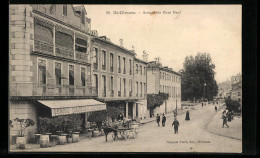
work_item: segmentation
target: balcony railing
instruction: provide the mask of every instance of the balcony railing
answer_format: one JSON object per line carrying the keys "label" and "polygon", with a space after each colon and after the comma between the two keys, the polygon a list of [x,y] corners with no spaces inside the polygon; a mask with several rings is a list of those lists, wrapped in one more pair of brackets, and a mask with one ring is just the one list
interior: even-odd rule
{"label": "balcony railing", "polygon": [[34,47],[35,51],[42,52],[42,53],[51,54],[53,55],[53,44],[42,41],[36,40],[34,40]]}
{"label": "balcony railing", "polygon": [[121,91],[118,91],[118,97],[121,97]]}
{"label": "balcony railing", "polygon": [[111,90],[110,93],[110,97],[114,97],[114,90]]}
{"label": "balcony railing", "polygon": [[80,61],[86,62],[90,62],[88,61],[88,57],[87,53],[79,52],[80,51],[75,51],[76,53],[76,59]]}
{"label": "balcony railing", "polygon": [[97,96],[97,91],[95,87],[87,86],[81,86],[77,87],[64,85],[46,85],[27,83],[14,83],[10,84],[10,96]]}
{"label": "balcony railing", "polygon": [[58,56],[67,58],[74,59],[74,54],[73,49],[60,46],[56,46],[56,55]]}

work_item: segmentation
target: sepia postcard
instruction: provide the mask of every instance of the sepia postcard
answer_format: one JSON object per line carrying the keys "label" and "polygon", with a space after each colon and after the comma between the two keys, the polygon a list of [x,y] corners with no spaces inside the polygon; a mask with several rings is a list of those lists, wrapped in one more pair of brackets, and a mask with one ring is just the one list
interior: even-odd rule
{"label": "sepia postcard", "polygon": [[242,5],[110,5],[36,4],[9,4],[9,152],[164,152],[177,153],[181,152],[218,153],[242,153]]}

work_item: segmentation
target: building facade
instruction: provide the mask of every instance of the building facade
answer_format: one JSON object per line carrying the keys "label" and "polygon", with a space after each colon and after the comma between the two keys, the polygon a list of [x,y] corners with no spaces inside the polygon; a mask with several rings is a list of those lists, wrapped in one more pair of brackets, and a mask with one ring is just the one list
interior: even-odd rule
{"label": "building facade", "polygon": [[158,114],[165,114],[171,112],[176,109],[180,109],[181,107],[181,75],[170,68],[166,67],[167,66],[163,67],[161,63],[159,58],[157,58],[153,61],[149,62],[147,69],[147,78],[148,78],[147,82],[148,86],[147,93],[150,94],[157,94],[161,92],[166,93],[170,96],[169,97],[161,106],[154,109],[150,109],[150,117],[155,115]]}
{"label": "building facade", "polygon": [[[9,97],[10,120],[17,118],[21,118],[25,119],[29,118],[35,121],[36,125],[27,129],[26,135],[30,132],[36,132],[37,126],[37,117],[52,117],[61,115],[76,114],[80,114],[85,123],[88,113],[94,111],[107,109],[104,103],[94,100],[97,96],[95,88],[92,84],[92,67],[90,44],[92,38],[90,24],[91,20],[86,17],[86,11],[83,6],[63,5],[10,5],[10,11],[9,28],[10,32],[9,69]],[[10,134],[15,135],[17,131],[11,128]],[[64,101],[70,102],[70,105],[64,104]]]}
{"label": "building facade", "polygon": [[[123,47],[122,43],[123,41],[121,39],[121,46],[117,45],[111,42],[110,39],[105,36],[98,37],[97,36],[92,39],[93,65],[93,85],[96,87],[98,95],[98,99],[106,103],[107,107],[114,106],[120,109],[126,118],[135,118],[143,115],[142,112],[142,107],[147,105],[144,103],[142,103],[145,98],[146,80],[146,72],[144,64],[139,60],[135,58],[136,53],[132,50],[129,50]],[[140,74],[142,71],[142,78],[135,72],[135,64],[138,64],[137,70]],[[135,83],[139,83],[137,87]]]}

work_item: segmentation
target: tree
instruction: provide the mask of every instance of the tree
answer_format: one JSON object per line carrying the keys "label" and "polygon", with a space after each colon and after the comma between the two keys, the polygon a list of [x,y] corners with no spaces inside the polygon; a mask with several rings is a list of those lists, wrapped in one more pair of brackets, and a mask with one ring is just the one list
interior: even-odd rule
{"label": "tree", "polygon": [[181,84],[182,90],[181,89],[182,95],[182,100],[186,100],[196,98],[194,99],[199,99],[203,97],[204,91],[204,84],[206,84],[205,89],[205,96],[208,100],[212,100],[214,96],[216,96],[218,92],[218,88],[217,83],[214,77],[215,77],[215,71],[214,73],[215,66],[212,62],[210,55],[211,54],[203,53],[198,53],[195,57],[191,56],[187,56],[183,65],[184,69],[183,68],[180,72],[182,76]]}

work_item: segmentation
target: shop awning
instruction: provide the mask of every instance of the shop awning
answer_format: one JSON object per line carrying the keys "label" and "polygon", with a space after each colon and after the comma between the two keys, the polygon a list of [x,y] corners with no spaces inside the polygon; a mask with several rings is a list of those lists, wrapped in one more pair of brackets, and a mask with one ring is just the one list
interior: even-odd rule
{"label": "shop awning", "polygon": [[106,104],[95,100],[93,99],[77,99],[73,100],[36,100],[40,103],[50,108],[51,108],[51,114],[53,117],[55,116],[71,114],[76,114],[88,112],[104,110],[106,109]]}

